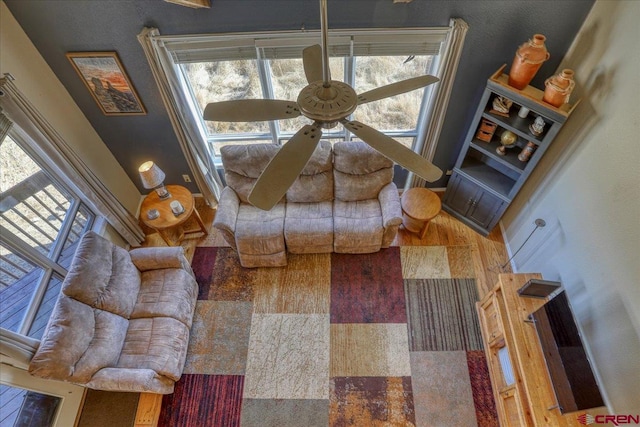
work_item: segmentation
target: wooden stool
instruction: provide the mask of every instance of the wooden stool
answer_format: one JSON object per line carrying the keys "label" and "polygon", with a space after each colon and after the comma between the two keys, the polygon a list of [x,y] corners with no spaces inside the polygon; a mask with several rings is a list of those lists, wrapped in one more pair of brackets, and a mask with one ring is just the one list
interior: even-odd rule
{"label": "wooden stool", "polygon": [[428,226],[430,220],[437,216],[441,209],[441,199],[433,192],[426,188],[411,188],[403,193],[401,199],[401,203],[403,214],[403,224],[406,229],[411,232],[417,233],[422,240],[425,237]]}

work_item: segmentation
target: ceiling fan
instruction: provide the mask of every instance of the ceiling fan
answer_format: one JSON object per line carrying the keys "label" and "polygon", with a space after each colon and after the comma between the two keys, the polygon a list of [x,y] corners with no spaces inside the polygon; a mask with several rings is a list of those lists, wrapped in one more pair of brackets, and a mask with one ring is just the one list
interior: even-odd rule
{"label": "ceiling fan", "polygon": [[400,81],[365,92],[358,95],[351,86],[342,82],[331,80],[327,47],[327,0],[320,0],[321,28],[322,32],[321,45],[313,45],[303,50],[303,66],[308,85],[302,89],[296,101],[261,99],[246,99],[209,103],[204,110],[203,119],[211,121],[240,122],[276,120],[294,118],[302,115],[313,120],[313,124],[303,126],[275,155],[257,180],[248,198],[249,202],[260,209],[269,210],[281,199],[303,169],[314,151],[322,136],[322,129],[335,127],[339,123],[363,141],[385,156],[429,182],[437,181],[442,175],[442,171],[424,158],[398,142],[375,129],[357,121],[347,120],[348,116],[360,105],[421,88],[439,81],[437,77],[426,75]]}

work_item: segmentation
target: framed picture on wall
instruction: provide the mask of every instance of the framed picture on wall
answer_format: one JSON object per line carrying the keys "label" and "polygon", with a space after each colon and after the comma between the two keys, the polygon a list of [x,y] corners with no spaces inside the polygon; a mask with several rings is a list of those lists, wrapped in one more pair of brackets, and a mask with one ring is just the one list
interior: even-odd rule
{"label": "framed picture on wall", "polygon": [[114,115],[144,115],[146,112],[118,57],[116,52],[71,52],[66,54],[67,57],[104,114],[109,116]]}

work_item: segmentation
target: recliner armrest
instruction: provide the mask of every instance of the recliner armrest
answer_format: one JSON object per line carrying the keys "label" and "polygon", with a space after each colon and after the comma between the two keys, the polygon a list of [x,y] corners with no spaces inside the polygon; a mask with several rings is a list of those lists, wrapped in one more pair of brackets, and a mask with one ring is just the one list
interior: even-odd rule
{"label": "recliner armrest", "polygon": [[396,185],[392,182],[382,188],[378,196],[381,208],[383,224],[385,229],[389,227],[398,226],[402,223],[402,212],[399,194]]}
{"label": "recliner armrest", "polygon": [[185,270],[193,276],[191,267],[184,254],[184,249],[180,246],[174,247],[147,247],[132,249],[129,253],[132,261],[136,268],[142,272],[152,270],[171,268],[177,268]]}
{"label": "recliner armrest", "polygon": [[240,204],[240,199],[233,189],[229,187],[225,187],[221,194],[213,223],[214,228],[220,230],[228,244],[233,248],[237,250],[235,239],[235,230]]}
{"label": "recliner armrest", "polygon": [[150,369],[141,368],[139,369],[110,367],[101,369],[92,377],[90,381],[83,385],[93,389],[109,391],[130,392],[145,392],[161,394],[171,394],[174,390],[174,385],[175,381],[167,377],[161,375]]}

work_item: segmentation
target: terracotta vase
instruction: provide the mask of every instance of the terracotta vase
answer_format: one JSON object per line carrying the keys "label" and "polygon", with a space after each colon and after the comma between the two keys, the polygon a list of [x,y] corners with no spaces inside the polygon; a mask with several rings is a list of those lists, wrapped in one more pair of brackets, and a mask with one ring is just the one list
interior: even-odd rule
{"label": "terracotta vase", "polygon": [[543,101],[548,103],[556,107],[560,107],[569,101],[569,97],[574,88],[575,84],[573,79],[574,71],[570,69],[564,69],[560,73],[549,78],[545,82],[545,89],[543,99]]}
{"label": "terracotta vase", "polygon": [[527,144],[522,150],[518,156],[518,159],[523,162],[527,162],[531,157],[533,153],[536,149],[537,145],[532,142],[528,142]]}
{"label": "terracotta vase", "polygon": [[546,39],[545,35],[535,34],[532,39],[520,46],[516,52],[509,74],[508,84],[513,87],[520,90],[524,89],[531,81],[541,66],[543,62],[549,59],[549,54],[544,43]]}

